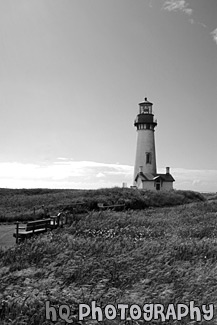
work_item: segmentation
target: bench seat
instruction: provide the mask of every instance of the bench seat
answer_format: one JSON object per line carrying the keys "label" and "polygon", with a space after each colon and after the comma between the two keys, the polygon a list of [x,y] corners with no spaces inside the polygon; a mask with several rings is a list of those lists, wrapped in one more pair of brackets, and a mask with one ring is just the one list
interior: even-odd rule
{"label": "bench seat", "polygon": [[[19,222],[16,222],[16,229],[13,235],[16,239],[16,243],[30,237],[34,235],[39,235],[37,234],[43,233],[49,230],[55,229],[59,227],[63,227],[64,221],[64,217],[61,212],[56,215],[57,216],[52,216],[48,218],[39,220],[29,221],[24,225],[23,224],[19,224]],[[65,218],[65,223],[67,223],[67,218]]]}
{"label": "bench seat", "polygon": [[101,210],[121,210],[125,209],[125,204],[108,205],[106,205],[102,204],[104,203],[98,203],[97,205],[100,211]]}
{"label": "bench seat", "polygon": [[[42,233],[48,231],[44,228],[40,228],[42,229],[38,229],[34,230],[34,233],[32,230],[26,231],[22,231],[20,232],[19,230],[19,234],[18,237],[31,237],[32,235]],[[15,234],[14,232],[13,237],[16,237],[16,233]]]}
{"label": "bench seat", "polygon": [[16,231],[13,235],[13,237],[15,237],[17,242],[20,240],[31,237],[31,236],[46,232],[48,230],[52,229],[56,227],[56,223],[55,219],[52,219],[49,218],[45,219],[33,221],[29,221],[25,226],[19,226],[19,223],[17,223],[17,226]]}

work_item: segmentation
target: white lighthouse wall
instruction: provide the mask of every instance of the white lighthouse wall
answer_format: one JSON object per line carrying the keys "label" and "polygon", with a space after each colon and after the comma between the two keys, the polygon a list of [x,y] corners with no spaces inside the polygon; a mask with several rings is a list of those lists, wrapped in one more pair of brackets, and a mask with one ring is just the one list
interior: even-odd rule
{"label": "white lighthouse wall", "polygon": [[[141,166],[144,168],[142,169],[143,173],[149,173],[155,175],[156,173],[156,159],[155,148],[154,131],[152,130],[145,129],[141,130],[137,130],[137,139],[136,158],[134,172],[134,180],[139,171],[139,167]],[[146,155],[147,151],[151,153],[151,165],[150,163],[146,164]]]}

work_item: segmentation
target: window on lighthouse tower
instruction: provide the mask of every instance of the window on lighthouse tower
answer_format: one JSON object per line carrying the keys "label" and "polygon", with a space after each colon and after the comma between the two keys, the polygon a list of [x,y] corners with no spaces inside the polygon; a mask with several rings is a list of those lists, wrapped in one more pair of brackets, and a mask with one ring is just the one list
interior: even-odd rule
{"label": "window on lighthouse tower", "polygon": [[146,152],[146,164],[151,164],[151,153],[150,152]]}
{"label": "window on lighthouse tower", "polygon": [[142,106],[141,104],[140,109],[140,114],[152,114],[152,107],[150,105],[146,105]]}
{"label": "window on lighthouse tower", "polygon": [[142,106],[141,109],[141,113],[144,114],[148,114],[149,112],[149,107],[147,106]]}

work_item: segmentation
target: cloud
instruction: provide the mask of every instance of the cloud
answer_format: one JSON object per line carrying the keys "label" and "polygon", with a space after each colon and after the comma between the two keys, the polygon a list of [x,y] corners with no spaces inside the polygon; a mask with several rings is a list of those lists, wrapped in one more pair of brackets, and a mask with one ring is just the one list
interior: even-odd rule
{"label": "cloud", "polygon": [[168,0],[164,1],[163,9],[170,11],[181,11],[190,16],[192,15],[193,11],[192,9],[188,7],[190,5],[184,0]]}
{"label": "cloud", "polygon": [[[123,183],[127,183],[128,188],[132,185],[133,175],[133,166],[127,165],[93,162],[95,161],[76,161],[63,158],[49,164],[25,164],[14,162],[12,163],[8,162],[0,163],[0,187],[17,188],[58,188],[91,189],[106,187],[112,187],[117,186],[122,187]],[[179,189],[187,190],[187,189],[204,192],[217,192],[217,170],[191,170],[180,168],[172,168],[171,173],[175,179],[174,188]],[[159,168],[158,173],[165,173],[165,168]]]}
{"label": "cloud", "polygon": [[216,43],[217,45],[217,28],[211,32],[211,34],[213,38],[213,39]]}
{"label": "cloud", "polygon": [[106,177],[105,174],[104,174],[101,172],[100,172],[95,176],[98,178],[102,178]]}
{"label": "cloud", "polygon": [[[189,4],[185,1],[187,0],[163,0],[163,9],[171,12],[173,11],[178,12],[176,11],[180,11],[186,14],[190,17],[189,20],[190,23],[194,25],[195,21],[192,17],[193,12],[193,8],[189,8]],[[211,32],[212,37],[216,44],[217,44],[217,28]],[[200,22],[196,22],[198,24],[204,27],[205,28],[207,28],[207,24],[206,26],[205,24]]]}
{"label": "cloud", "polygon": [[[217,170],[192,170],[180,168],[172,168],[171,173],[175,179],[174,186],[177,189],[188,190],[192,190],[202,192],[217,192]],[[164,172],[162,168],[160,172]]]}
{"label": "cloud", "polygon": [[203,23],[199,22],[197,23],[205,28],[207,28],[207,25]]}
{"label": "cloud", "polygon": [[58,157],[57,159],[59,160],[66,161],[68,159],[64,157]]}
{"label": "cloud", "polygon": [[40,165],[32,164],[24,164],[15,162],[11,163],[0,163],[0,187],[21,188],[35,188],[39,187],[54,188],[96,188],[103,187],[122,186],[123,181],[131,185],[133,167],[126,165],[101,163],[90,161],[77,161],[69,160],[66,158],[62,158],[50,164],[44,164]]}

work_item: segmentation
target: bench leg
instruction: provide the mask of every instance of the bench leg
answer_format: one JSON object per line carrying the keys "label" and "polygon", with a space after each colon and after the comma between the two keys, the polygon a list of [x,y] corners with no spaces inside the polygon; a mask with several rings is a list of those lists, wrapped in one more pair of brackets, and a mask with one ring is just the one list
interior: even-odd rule
{"label": "bench leg", "polygon": [[19,226],[19,222],[16,222],[16,244],[18,244],[18,240]]}

